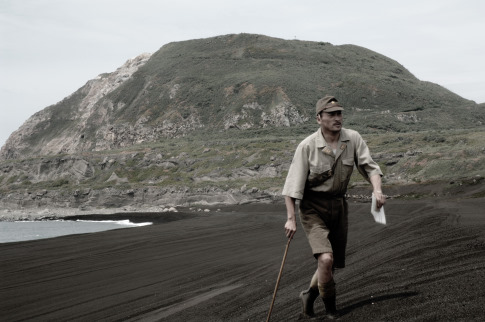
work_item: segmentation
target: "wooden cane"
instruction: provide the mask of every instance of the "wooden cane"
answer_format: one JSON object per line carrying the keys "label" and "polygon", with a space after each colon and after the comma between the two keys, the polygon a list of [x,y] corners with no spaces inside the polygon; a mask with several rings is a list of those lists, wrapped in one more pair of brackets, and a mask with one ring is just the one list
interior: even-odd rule
{"label": "wooden cane", "polygon": [[283,258],[280,270],[278,276],[272,300],[268,314],[266,322],[269,322],[272,311],[274,304],[276,296],[277,291],[279,286],[279,283],[281,278],[284,265],[288,251],[291,240],[291,238],[288,238],[288,243],[287,241],[286,247]]}

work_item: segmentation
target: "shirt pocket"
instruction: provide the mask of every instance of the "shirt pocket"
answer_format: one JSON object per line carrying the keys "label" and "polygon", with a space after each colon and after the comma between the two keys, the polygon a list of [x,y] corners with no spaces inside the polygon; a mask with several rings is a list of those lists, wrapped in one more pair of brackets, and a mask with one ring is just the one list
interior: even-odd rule
{"label": "shirt pocket", "polygon": [[310,188],[318,186],[322,184],[332,176],[333,174],[330,166],[311,166],[310,169],[307,180],[307,187],[311,187]]}
{"label": "shirt pocket", "polygon": [[354,159],[352,158],[344,158],[346,159],[342,159],[342,178],[341,176],[342,182],[347,182],[349,181],[353,171],[354,165]]}

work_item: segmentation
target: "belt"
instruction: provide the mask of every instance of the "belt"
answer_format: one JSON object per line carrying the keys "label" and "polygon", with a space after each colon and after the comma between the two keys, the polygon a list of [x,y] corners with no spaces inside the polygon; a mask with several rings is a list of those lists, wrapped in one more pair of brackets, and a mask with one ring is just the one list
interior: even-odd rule
{"label": "belt", "polygon": [[346,196],[346,192],[342,193],[338,193],[326,192],[309,190],[305,190],[304,193],[304,197],[307,196],[311,196],[324,199],[338,199],[345,198]]}

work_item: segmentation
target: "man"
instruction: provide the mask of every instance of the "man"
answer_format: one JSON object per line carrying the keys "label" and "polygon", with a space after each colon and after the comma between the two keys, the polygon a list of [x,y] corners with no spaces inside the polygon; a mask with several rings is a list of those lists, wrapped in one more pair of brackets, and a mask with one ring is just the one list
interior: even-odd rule
{"label": "man", "polygon": [[333,276],[334,268],[345,268],[345,252],[347,240],[347,222],[348,207],[345,195],[351,174],[355,165],[359,171],[372,185],[379,209],[385,202],[385,197],[382,192],[381,185],[381,179],[382,173],[379,167],[371,158],[368,147],[358,132],[342,127],[342,113],[344,109],[335,97],[326,95],[316,103],[316,120],[320,126],[319,130],[302,141],[297,148],[288,173],[283,191],[287,212],[287,221],[284,226],[287,238],[293,238],[296,232],[295,204],[297,199],[300,200],[300,221],[306,234],[314,256],[317,260],[317,269],[310,283],[309,289],[301,292],[300,297],[302,301],[303,310],[302,317],[307,318],[315,317],[313,305],[319,294],[323,300],[326,311],[326,317],[330,319],[338,319],[338,312],[336,308],[336,291]]}

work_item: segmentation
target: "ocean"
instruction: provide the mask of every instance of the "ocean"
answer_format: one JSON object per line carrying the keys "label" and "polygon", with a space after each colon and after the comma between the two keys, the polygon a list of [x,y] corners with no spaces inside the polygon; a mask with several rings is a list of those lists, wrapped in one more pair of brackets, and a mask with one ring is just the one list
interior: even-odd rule
{"label": "ocean", "polygon": [[69,221],[58,220],[54,221],[27,221],[5,222],[0,222],[0,243],[5,243],[40,239],[56,237],[66,235],[98,232],[123,228],[131,228],[149,225],[151,225],[151,222],[141,223],[133,223],[128,220],[112,221]]}

